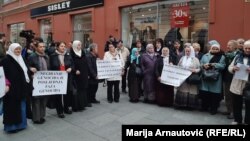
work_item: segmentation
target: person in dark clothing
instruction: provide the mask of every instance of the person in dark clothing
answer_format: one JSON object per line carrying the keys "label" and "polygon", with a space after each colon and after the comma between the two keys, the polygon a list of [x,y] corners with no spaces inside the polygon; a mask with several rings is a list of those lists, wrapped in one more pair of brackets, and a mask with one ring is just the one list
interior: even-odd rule
{"label": "person in dark clothing", "polygon": [[163,84],[161,82],[161,76],[164,64],[172,64],[176,65],[178,64],[174,63],[173,62],[172,56],[169,55],[169,49],[167,47],[163,47],[162,50],[162,54],[160,58],[159,56],[156,62],[155,71],[155,73],[156,77],[158,81],[157,80],[156,87],[156,103],[160,106],[173,106],[174,98],[174,87],[169,85]]}
{"label": "person in dark clothing", "polygon": [[[29,66],[31,71],[34,73],[35,73],[38,71],[45,71],[49,70],[49,58],[45,53],[45,44],[42,42],[40,42],[34,45],[36,45],[36,50],[28,59]],[[32,96],[32,119],[35,124],[41,124],[45,122],[46,111],[46,107],[48,98],[48,96]]]}
{"label": "person in dark clothing", "polygon": [[155,52],[159,54],[160,56],[162,53],[162,49],[164,45],[163,40],[161,38],[157,38],[156,40],[155,47]]}
{"label": "person in dark clothing", "polygon": [[172,48],[174,45],[174,41],[179,40],[181,45],[182,43],[181,41],[183,37],[182,36],[180,32],[180,28],[171,28],[165,36],[164,41],[166,47]]}
{"label": "person in dark clothing", "polygon": [[179,61],[182,56],[184,56],[184,52],[180,41],[176,40],[175,42],[174,40],[174,45],[171,49],[170,47],[170,56],[174,57],[173,58],[173,61],[177,63],[177,65]]}
{"label": "person in dark clothing", "polygon": [[140,55],[137,48],[133,48],[130,57],[129,55],[125,65],[125,69],[129,68],[128,75],[128,82],[129,94],[130,102],[138,102],[141,95],[141,89],[142,75],[136,74],[136,67],[137,67],[141,68],[140,63]]}
{"label": "person in dark clothing", "polygon": [[98,89],[98,83],[99,83],[97,75],[97,70],[96,61],[98,58],[98,47],[96,43],[93,43],[89,45],[89,51],[90,51],[86,56],[87,61],[89,70],[89,77],[88,82],[89,80],[88,87],[88,92],[87,90],[89,100],[91,103],[95,103],[97,104],[101,102],[97,100],[96,99],[96,93]]}
{"label": "person in dark clothing", "polygon": [[116,49],[117,42],[114,36],[110,35],[109,38],[108,42],[107,40],[104,48],[104,52],[110,51],[109,50],[109,44],[112,43]]}
{"label": "person in dark clothing", "polygon": [[[51,70],[64,71],[66,71],[68,74],[68,78],[67,93],[64,95],[56,95],[52,96],[54,101],[58,116],[58,117],[63,118],[64,118],[64,114],[62,113],[71,114],[72,112],[69,108],[71,104],[72,98],[72,91],[71,87],[72,83],[71,82],[72,78],[71,73],[73,66],[73,61],[69,53],[67,52],[66,51],[66,44],[63,42],[59,42],[61,43],[57,44],[55,53],[50,56],[50,64]],[[63,103],[62,101],[63,98]]]}
{"label": "person in dark clothing", "polygon": [[6,55],[5,42],[5,38],[6,38],[4,33],[1,33],[0,36],[0,63],[1,61]]}
{"label": "person in dark clothing", "polygon": [[30,72],[28,68],[21,55],[21,51],[22,47],[17,43],[12,43],[9,47],[7,54],[7,55],[2,61],[0,65],[1,67],[2,65],[5,73],[5,76],[9,81],[11,84],[11,86],[9,90],[3,98],[3,110],[4,116],[3,114],[4,131],[13,133],[21,130],[26,128],[27,126],[26,111],[26,104],[25,99],[27,94],[31,92],[33,88],[31,82]]}
{"label": "person in dark clothing", "polygon": [[73,111],[83,111],[87,106],[91,108],[91,104],[87,97],[88,78],[88,67],[87,63],[86,56],[82,48],[82,44],[80,41],[76,40],[73,43],[71,51],[71,54],[75,68],[73,78],[73,83],[75,86],[77,90],[77,94],[75,96],[74,94],[72,106]]}

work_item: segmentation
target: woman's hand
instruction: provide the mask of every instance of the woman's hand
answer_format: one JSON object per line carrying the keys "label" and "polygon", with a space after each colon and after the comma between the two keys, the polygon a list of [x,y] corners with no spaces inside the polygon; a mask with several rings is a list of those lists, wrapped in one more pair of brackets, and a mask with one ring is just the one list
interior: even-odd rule
{"label": "woman's hand", "polygon": [[5,88],[5,92],[6,94],[9,90],[9,86],[6,86]]}
{"label": "woman's hand", "polygon": [[161,81],[161,77],[158,77],[157,79],[160,83]]}
{"label": "woman's hand", "polygon": [[238,66],[234,66],[233,69],[234,73],[235,72],[240,70]]}
{"label": "woman's hand", "polygon": [[247,72],[250,73],[250,66],[248,69],[247,67]]}
{"label": "woman's hand", "polygon": [[80,75],[80,71],[78,69],[76,72],[76,75]]}
{"label": "woman's hand", "polygon": [[206,64],[205,65],[204,63],[203,68],[208,69],[210,67],[209,63]]}
{"label": "woman's hand", "polygon": [[31,67],[30,70],[31,72],[36,73],[37,71],[37,69],[33,67]]}
{"label": "woman's hand", "polygon": [[73,70],[70,68],[69,67],[66,71],[68,72],[66,73],[69,73]]}

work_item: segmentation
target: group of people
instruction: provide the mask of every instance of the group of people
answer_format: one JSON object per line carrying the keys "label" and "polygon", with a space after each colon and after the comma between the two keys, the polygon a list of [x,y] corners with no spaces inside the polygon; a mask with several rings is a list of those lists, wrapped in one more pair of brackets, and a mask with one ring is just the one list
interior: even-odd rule
{"label": "group of people", "polygon": [[[96,60],[98,56],[97,44],[94,43],[89,46],[89,53],[85,54],[82,47],[82,43],[77,40],[73,41],[72,48],[68,49],[66,47],[66,43],[60,42],[55,43],[55,51],[48,56],[46,53],[46,48],[41,39],[35,39],[32,43],[33,46],[32,51],[27,57],[21,55],[23,49],[21,45],[17,43],[10,44],[5,55],[0,62],[0,66],[2,66],[5,74],[6,82],[6,93],[0,100],[3,104],[3,115],[4,131],[10,133],[14,133],[24,129],[27,127],[27,118],[31,118],[34,124],[42,124],[45,122],[46,112],[46,108],[49,104],[53,104],[59,118],[64,118],[66,114],[72,114],[72,112],[80,112],[86,109],[84,107],[92,107],[92,103],[100,104],[100,101],[96,100],[96,94],[99,82],[97,77]],[[33,87],[32,83],[33,75],[39,71],[64,71],[68,73],[67,93],[63,95],[39,96],[33,96]]]}
{"label": "group of people", "polygon": [[[176,40],[173,46],[169,47],[164,47],[163,40],[159,38],[153,43],[148,43],[145,49],[140,40],[137,41],[135,47],[131,49],[131,53],[127,58],[123,66],[121,66],[123,70],[128,70],[128,74],[127,78],[128,82],[128,90],[130,102],[139,102],[141,95],[144,99],[143,102],[148,103],[156,103],[161,106],[173,106],[177,109],[186,109],[191,110],[198,109],[202,111],[207,111],[212,115],[217,114],[220,103],[223,98],[225,100],[227,111],[221,112],[227,116],[227,118],[236,120],[232,124],[249,124],[250,117],[249,100],[243,96],[243,90],[247,82],[247,81],[237,79],[233,77],[234,73],[240,69],[237,64],[243,64],[247,66],[247,73],[250,72],[248,61],[250,54],[249,48],[250,46],[250,40],[246,41],[242,39],[228,41],[227,46],[227,50],[224,52],[221,48],[220,44],[215,40],[209,41],[207,47],[208,52],[204,54],[200,51],[200,45],[197,43],[186,43],[182,46],[180,41]],[[191,71],[192,75],[197,75],[199,78],[199,83],[191,83],[188,79],[182,83],[176,90],[175,94],[175,87],[161,83],[161,76],[164,64],[172,65],[176,65]],[[208,79],[204,77],[205,72],[212,71],[217,74],[215,79]],[[115,83],[115,101],[117,101],[118,88],[120,79],[117,79]],[[109,49],[104,55],[115,53],[112,42],[110,42]],[[243,122],[242,114],[243,104],[245,102],[245,117]],[[112,102],[112,98],[108,98],[109,102]],[[108,86],[108,93],[111,93]],[[116,59],[119,59],[118,54]]]}
{"label": "group of people", "polygon": [[[243,124],[241,111],[245,100],[245,111],[246,111],[244,123],[249,125],[250,121],[249,108],[250,102],[243,98],[243,90],[247,82],[233,77],[233,73],[239,71],[239,63],[249,66],[250,58],[250,40],[246,41],[241,39],[237,40],[230,40],[227,46],[228,50],[223,52],[219,43],[215,40],[209,41],[208,46],[209,53],[204,54],[199,51],[200,47],[198,43],[185,43],[182,48],[181,41],[175,40],[172,47],[165,47],[161,38],[157,38],[155,43],[148,43],[144,49],[141,41],[137,40],[135,46],[130,50],[124,46],[122,40],[114,41],[114,40],[106,42],[105,52],[103,60],[120,60],[121,76],[107,79],[107,101],[110,103],[119,102],[120,94],[120,81],[122,81],[122,92],[127,93],[126,87],[128,90],[129,101],[133,103],[139,102],[142,95],[144,103],[156,103],[161,106],[173,106],[178,109],[199,109],[203,111],[209,111],[212,115],[216,114],[221,100],[225,97],[228,118],[234,118],[236,124]],[[57,112],[59,118],[64,118],[66,114],[70,114],[85,110],[85,107],[91,107],[93,103],[100,103],[96,98],[96,94],[100,80],[98,80],[96,60],[99,59],[98,52],[98,45],[94,43],[90,44],[87,53],[83,50],[81,42],[77,40],[73,41],[71,48],[67,48],[65,42],[59,42],[55,43],[55,50],[51,52],[48,57],[45,45],[41,40],[34,40],[32,43],[33,48],[31,53],[26,57],[22,56],[22,49],[21,45],[17,43],[13,43],[9,46],[5,56],[1,58],[0,63],[4,70],[6,79],[6,95],[1,99],[3,103],[3,116],[4,130],[11,133],[19,131],[27,127],[27,118],[31,118],[34,124],[41,124],[45,122],[46,112],[46,108],[48,101],[53,103]],[[34,74],[39,71],[50,71],[48,70],[65,71],[68,73],[67,92],[65,95],[41,96],[32,96],[33,89],[32,80]],[[179,86],[175,94],[174,86],[163,84],[161,78],[162,71],[165,64],[172,65],[176,65],[189,70],[194,74],[201,75],[204,70],[217,69],[219,73],[218,79],[212,81],[201,78],[201,84],[193,84],[186,81]],[[250,67],[246,71],[250,73]]]}

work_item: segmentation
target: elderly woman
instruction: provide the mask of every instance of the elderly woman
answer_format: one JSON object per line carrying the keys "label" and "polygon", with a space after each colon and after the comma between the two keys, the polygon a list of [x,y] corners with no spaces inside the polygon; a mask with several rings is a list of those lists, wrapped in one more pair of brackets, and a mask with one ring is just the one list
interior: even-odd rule
{"label": "elderly woman", "polygon": [[[112,103],[114,101],[118,103],[119,101],[120,96],[119,87],[120,80],[122,79],[121,76],[117,76],[119,77],[115,77],[109,78],[107,80],[107,99],[109,103]],[[108,44],[109,50],[110,51],[105,52],[104,59],[105,60],[120,60],[121,62],[121,67],[123,70],[124,66],[124,62],[122,57],[121,54],[120,54],[115,50],[115,46],[111,43]],[[113,94],[113,87],[114,89],[114,97]]]}
{"label": "elderly woman", "polygon": [[[242,97],[243,89],[246,85],[246,81],[233,78],[232,81],[230,88],[230,92],[232,92],[233,107],[233,111],[234,121],[232,124],[242,124],[242,118],[243,100],[243,95]],[[233,61],[228,68],[228,70],[232,73],[234,73],[240,70],[240,68],[236,65],[239,64],[243,64],[248,66],[249,67],[245,70],[249,73],[250,73],[250,67],[249,69],[250,63],[250,40],[249,40],[244,43],[244,47],[243,48],[244,52],[240,53],[235,57]],[[245,116],[244,120],[245,124],[250,124],[250,102],[249,100],[245,100]],[[249,81],[249,78],[248,79]]]}
{"label": "elderly woman", "polygon": [[222,52],[221,52],[219,43],[217,41],[212,43],[210,49],[209,53],[208,53],[204,55],[203,56],[200,62],[201,62],[202,72],[206,71],[207,70],[215,69],[218,70],[219,75],[217,80],[205,80],[203,76],[202,78],[202,82],[200,88],[201,91],[200,91],[202,111],[207,111],[209,110],[212,115],[216,114],[222,97],[221,95],[222,91],[222,72],[225,67],[225,58]]}
{"label": "elderly woman", "polygon": [[158,58],[156,62],[155,73],[157,80],[158,80],[156,84],[156,103],[160,106],[171,106],[173,105],[174,97],[174,87],[169,85],[167,85],[160,83],[161,81],[161,76],[164,64],[176,64],[173,60],[172,56],[169,55],[169,49],[167,47],[163,47],[162,50],[161,57]]}
{"label": "elderly woman", "polygon": [[155,101],[155,88],[156,78],[154,72],[156,62],[158,57],[157,53],[154,52],[154,48],[153,44],[148,44],[146,48],[146,53],[143,54],[141,60],[141,64],[143,73],[143,77],[144,95],[144,102],[147,103],[154,103]]}
{"label": "elderly woman", "polygon": [[[177,91],[175,101],[175,106],[178,108],[197,109],[198,107],[198,102],[197,97],[198,91],[198,87],[196,84],[192,84],[185,82],[184,81],[177,89]],[[177,65],[187,69],[188,69],[193,73],[199,73],[200,71],[200,64],[198,58],[195,57],[195,53],[193,47],[191,46],[187,46],[185,49],[185,56],[182,57]]]}
{"label": "elderly woman", "polygon": [[4,130],[7,132],[16,132],[20,130],[25,129],[27,126],[26,111],[26,104],[25,99],[26,95],[32,91],[32,86],[30,82],[31,79],[29,73],[30,75],[28,68],[21,55],[21,53],[22,47],[17,43],[12,43],[9,47],[8,52],[7,50],[7,55],[2,61],[0,65],[4,67],[5,77],[8,79],[12,86],[9,89],[9,90],[3,98],[3,111],[4,115],[3,116]]}
{"label": "elderly woman", "polygon": [[139,100],[141,88],[141,78],[140,74],[136,74],[136,67],[142,68],[141,67],[140,55],[137,48],[133,48],[131,54],[127,60],[125,67],[126,68],[130,67],[129,68],[128,75],[128,84],[129,92],[130,102],[138,102]]}

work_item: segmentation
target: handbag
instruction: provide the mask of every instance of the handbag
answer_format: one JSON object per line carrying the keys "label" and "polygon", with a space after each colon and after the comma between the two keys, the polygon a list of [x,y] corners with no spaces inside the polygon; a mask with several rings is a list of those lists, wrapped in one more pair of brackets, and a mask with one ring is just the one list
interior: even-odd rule
{"label": "handbag", "polygon": [[186,82],[190,84],[195,84],[196,85],[201,83],[201,77],[199,73],[193,73],[187,78]]}
{"label": "handbag", "polygon": [[219,78],[219,71],[216,69],[210,69],[206,70],[203,70],[202,72],[202,76],[203,80],[212,81],[217,81]]}
{"label": "handbag", "polygon": [[135,71],[135,72],[137,76],[142,76],[142,71],[140,67],[136,66]]}

